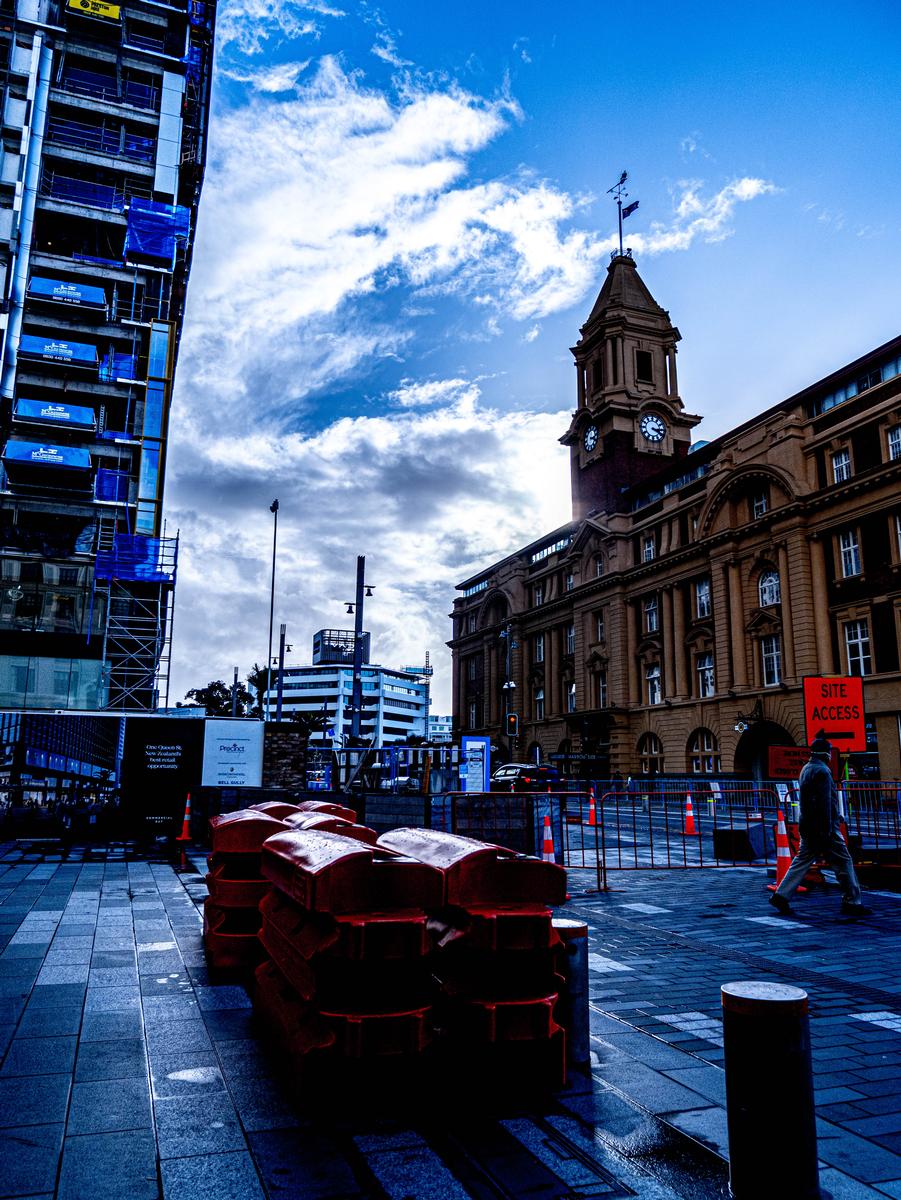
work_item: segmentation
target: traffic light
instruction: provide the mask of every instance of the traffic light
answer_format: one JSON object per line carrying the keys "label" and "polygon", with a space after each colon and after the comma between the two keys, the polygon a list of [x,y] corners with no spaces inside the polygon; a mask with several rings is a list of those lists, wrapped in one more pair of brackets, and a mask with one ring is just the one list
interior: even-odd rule
{"label": "traffic light", "polygon": [[514,713],[508,713],[506,719],[506,733],[509,738],[514,738],[518,737],[518,723],[519,721],[518,714]]}

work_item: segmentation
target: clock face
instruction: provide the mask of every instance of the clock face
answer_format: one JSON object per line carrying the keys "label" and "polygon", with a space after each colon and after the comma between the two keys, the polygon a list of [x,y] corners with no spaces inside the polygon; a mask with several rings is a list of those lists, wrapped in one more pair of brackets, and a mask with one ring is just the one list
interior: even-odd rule
{"label": "clock face", "polygon": [[664,437],[666,433],[666,425],[662,418],[653,414],[646,414],[641,418],[639,426],[641,432],[646,440],[656,443],[661,441]]}
{"label": "clock face", "polygon": [[598,427],[592,424],[588,426],[583,435],[583,445],[586,452],[592,452],[597,445],[599,437]]}

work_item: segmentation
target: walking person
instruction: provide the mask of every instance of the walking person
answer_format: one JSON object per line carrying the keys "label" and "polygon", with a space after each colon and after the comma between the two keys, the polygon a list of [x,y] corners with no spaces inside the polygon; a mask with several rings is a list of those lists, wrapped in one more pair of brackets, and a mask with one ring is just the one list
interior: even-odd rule
{"label": "walking person", "polygon": [[824,858],[834,870],[843,894],[841,910],[845,915],[862,916],[873,911],[861,903],[861,890],[849,852],[840,831],[841,814],[838,793],[829,764],[833,748],[821,730],[811,744],[809,761],[802,770],[799,779],[800,813],[799,829],[801,837],[799,849],[780,885],[769,898],[769,902],[783,915],[791,912],[789,901],[811,867]]}

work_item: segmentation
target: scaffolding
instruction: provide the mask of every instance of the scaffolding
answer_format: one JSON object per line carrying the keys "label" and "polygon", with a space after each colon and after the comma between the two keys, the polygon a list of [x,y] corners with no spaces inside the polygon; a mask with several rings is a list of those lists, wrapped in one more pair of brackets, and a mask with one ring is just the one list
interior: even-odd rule
{"label": "scaffolding", "polygon": [[159,707],[161,693],[164,705],[168,703],[168,685],[178,548],[178,538],[158,538],[119,533],[104,538],[101,531],[95,563],[95,589],[105,596],[107,617],[104,633],[103,661],[105,665],[106,709],[152,711]]}

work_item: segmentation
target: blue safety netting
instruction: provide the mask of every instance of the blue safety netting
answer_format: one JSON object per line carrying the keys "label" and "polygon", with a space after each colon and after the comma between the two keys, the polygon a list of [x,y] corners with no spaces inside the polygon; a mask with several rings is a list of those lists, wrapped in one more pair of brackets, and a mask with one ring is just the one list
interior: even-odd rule
{"label": "blue safety netting", "polygon": [[62,341],[57,339],[24,334],[20,337],[19,355],[25,358],[56,362],[83,367],[96,366],[98,361],[96,347],[89,344]]}
{"label": "blue safety netting", "polygon": [[27,287],[27,295],[31,298],[98,309],[106,309],[106,293],[102,288],[82,283],[77,283],[36,276],[32,276]]}
{"label": "blue safety netting", "polygon": [[167,582],[174,579],[176,570],[177,544],[175,539],[152,538],[138,534],[115,534],[111,549],[98,551],[95,564],[95,576],[99,579],[113,579],[155,582]]}
{"label": "blue safety netting", "polygon": [[95,495],[98,500],[126,503],[128,499],[129,485],[129,476],[127,472],[117,471],[106,468],[98,468],[95,483]]}
{"label": "blue safety netting", "polygon": [[98,372],[98,379],[108,382],[120,379],[136,379],[137,361],[133,356],[126,353],[113,352],[104,356],[100,364]]}
{"label": "blue safety netting", "polygon": [[95,412],[92,408],[35,399],[20,398],[16,400],[14,414],[15,418],[28,421],[45,422],[67,427],[85,429],[94,429],[96,422]]}
{"label": "blue safety netting", "polygon": [[44,467],[60,467],[77,470],[91,470],[90,451],[78,447],[58,446],[10,439],[5,446],[2,456],[5,463]]}
{"label": "blue safety netting", "polygon": [[147,257],[173,264],[177,242],[187,240],[190,230],[190,210],[182,206],[176,206],[134,198],[128,207],[125,243],[125,257]]}

